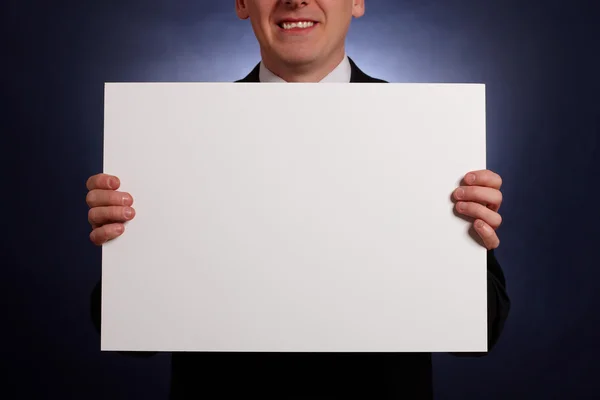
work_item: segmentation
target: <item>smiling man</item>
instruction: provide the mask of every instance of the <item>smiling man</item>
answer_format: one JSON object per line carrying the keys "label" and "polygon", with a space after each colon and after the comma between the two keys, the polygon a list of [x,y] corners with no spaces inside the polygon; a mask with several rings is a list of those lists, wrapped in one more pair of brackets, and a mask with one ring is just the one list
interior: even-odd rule
{"label": "smiling man", "polygon": [[260,46],[262,61],[259,72],[261,81],[313,82],[328,81],[350,81],[351,69],[345,51],[346,36],[352,19],[362,17],[365,11],[364,1],[329,0],[321,1],[282,1],[260,0],[236,0],[236,9],[238,17],[242,19],[249,19]]}
{"label": "smiling man", "polygon": [[[413,353],[376,354],[304,353],[173,353],[171,399],[235,398],[286,399],[433,399],[431,354]],[[346,55],[345,40],[352,18],[360,18],[365,12],[365,0],[309,0],[305,1],[257,0],[236,0],[235,4],[238,17],[250,22],[260,45],[261,61],[241,82],[320,82],[383,83],[383,80],[372,78],[359,69],[355,62]],[[457,212],[472,221],[481,243],[488,251],[488,327],[489,349],[493,348],[500,336],[510,308],[503,272],[494,254],[500,243],[496,231],[502,220],[498,212],[502,201],[502,178],[491,170],[465,171],[464,183],[454,191]],[[87,180],[88,193],[86,201],[90,208],[88,218],[91,227],[90,240],[99,246],[124,234],[124,223],[135,217],[132,194],[118,191],[120,184],[118,177],[98,173]],[[100,331],[100,283],[92,294],[92,314],[96,328]]]}

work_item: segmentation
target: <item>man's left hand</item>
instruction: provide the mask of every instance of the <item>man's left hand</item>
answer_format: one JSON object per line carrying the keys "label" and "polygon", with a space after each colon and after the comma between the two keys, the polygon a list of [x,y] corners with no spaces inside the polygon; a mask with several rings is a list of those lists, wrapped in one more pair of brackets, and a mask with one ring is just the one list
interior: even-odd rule
{"label": "man's left hand", "polygon": [[500,242],[498,237],[496,231],[502,222],[502,218],[498,212],[502,202],[502,194],[500,190],[502,183],[501,177],[497,174],[489,170],[481,170],[467,173],[461,186],[454,191],[453,196],[457,201],[455,207],[458,213],[462,215],[474,218],[474,228],[481,238],[485,247],[489,250],[497,248]]}

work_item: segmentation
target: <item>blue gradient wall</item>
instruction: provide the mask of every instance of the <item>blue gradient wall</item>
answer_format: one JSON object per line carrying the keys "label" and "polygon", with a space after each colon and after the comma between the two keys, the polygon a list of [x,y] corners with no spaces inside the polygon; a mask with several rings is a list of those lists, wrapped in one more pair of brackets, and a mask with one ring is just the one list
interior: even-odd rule
{"label": "blue gradient wall", "polygon": [[[506,274],[513,307],[504,336],[495,351],[483,359],[459,359],[445,355],[435,355],[435,386],[438,399],[583,399],[600,392],[598,374],[600,323],[598,231],[600,220],[598,209],[600,110],[598,5],[593,1],[367,0],[367,16],[354,22],[348,42],[348,53],[368,74],[394,82],[481,82],[487,85],[488,113],[488,167],[504,176],[503,226],[499,230],[501,244],[497,254]],[[258,48],[248,23],[236,20],[233,1],[44,1],[9,1],[3,5],[4,54],[2,136],[4,225],[2,294],[3,308],[2,393],[35,399],[165,399],[169,383],[169,355],[146,359],[134,359],[99,351],[99,339],[89,319],[89,294],[100,275],[100,250],[89,243],[85,183],[87,177],[102,170],[103,84],[107,81],[232,81],[243,77],[259,61]]]}

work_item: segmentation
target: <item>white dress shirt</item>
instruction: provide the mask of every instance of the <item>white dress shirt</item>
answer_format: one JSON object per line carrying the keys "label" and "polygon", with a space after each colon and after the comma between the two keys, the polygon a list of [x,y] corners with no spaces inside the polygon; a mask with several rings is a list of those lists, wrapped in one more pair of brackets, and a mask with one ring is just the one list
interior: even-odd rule
{"label": "white dress shirt", "polygon": [[[342,61],[333,71],[320,81],[320,83],[349,83],[351,78],[351,66],[347,56],[347,54]],[[270,83],[280,83],[285,82],[283,79],[277,76],[269,70],[266,67],[262,61],[260,64],[259,79],[261,83],[265,82]]]}

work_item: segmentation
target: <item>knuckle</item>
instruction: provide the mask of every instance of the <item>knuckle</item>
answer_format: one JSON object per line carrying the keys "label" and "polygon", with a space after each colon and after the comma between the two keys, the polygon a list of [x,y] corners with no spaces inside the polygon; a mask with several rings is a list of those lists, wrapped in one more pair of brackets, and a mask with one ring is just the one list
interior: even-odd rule
{"label": "knuckle", "polygon": [[86,197],[86,201],[87,205],[91,207],[96,201],[98,196],[97,197],[97,193],[95,190],[91,190],[87,193]]}
{"label": "knuckle", "polygon": [[474,215],[478,214],[476,204],[471,202],[466,202],[464,207],[465,211],[469,214]]}
{"label": "knuckle", "polygon": [[467,213],[473,217],[477,218],[482,219],[484,212],[480,204],[475,202],[468,202],[466,206],[466,209]]}
{"label": "knuckle", "polygon": [[477,186],[473,186],[468,188],[467,189],[465,192],[466,197],[470,199],[479,199],[481,196],[481,188]]}
{"label": "knuckle", "polygon": [[96,228],[98,229],[94,229],[90,234],[90,239],[94,244],[98,245],[102,243],[103,241],[103,230],[100,228]]}
{"label": "knuckle", "polygon": [[92,208],[91,207],[88,211],[88,222],[90,223],[94,223],[96,219],[96,215],[97,213],[96,209]]}
{"label": "knuckle", "polygon": [[125,198],[129,197],[129,194],[125,192],[113,191],[112,193],[115,205],[116,204],[122,205]]}
{"label": "knuckle", "polygon": [[109,191],[105,193],[107,206],[108,205],[113,206],[118,206],[122,204],[122,196],[120,196],[118,192],[113,191]]}
{"label": "knuckle", "polygon": [[106,192],[106,195],[107,205],[114,206],[119,205],[120,203],[118,199],[119,199],[119,197],[117,193],[113,191],[109,191],[111,192]]}
{"label": "knuckle", "polygon": [[91,190],[93,186],[94,178],[95,180],[94,176],[90,176],[86,181],[86,188],[89,190]]}
{"label": "knuckle", "polygon": [[101,224],[105,222],[106,216],[105,208],[101,207],[92,207],[88,212],[88,219],[93,223],[97,224]]}
{"label": "knuckle", "polygon": [[104,227],[105,233],[105,235],[104,240],[107,241],[112,240],[115,236],[115,231],[113,226],[111,225]]}
{"label": "knuckle", "polygon": [[89,177],[87,181],[87,185],[88,189],[96,189],[98,186],[98,184],[101,179],[103,175],[102,173],[97,173],[99,174],[95,174]]}
{"label": "knuckle", "polygon": [[107,236],[106,229],[104,228],[98,228],[97,231],[97,244],[102,244],[107,241]]}
{"label": "knuckle", "polygon": [[480,231],[487,240],[489,240],[495,233],[492,227],[484,220],[480,218]]}
{"label": "knuckle", "polygon": [[486,170],[481,170],[483,171],[479,171],[476,175],[477,175],[476,184],[479,185],[483,184],[487,181],[488,177],[488,171]]}

